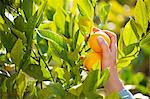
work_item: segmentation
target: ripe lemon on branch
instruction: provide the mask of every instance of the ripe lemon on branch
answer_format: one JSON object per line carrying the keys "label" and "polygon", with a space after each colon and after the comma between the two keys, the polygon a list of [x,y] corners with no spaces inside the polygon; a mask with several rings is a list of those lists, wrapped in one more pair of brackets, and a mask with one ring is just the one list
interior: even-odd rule
{"label": "ripe lemon on branch", "polygon": [[98,44],[98,40],[97,40],[99,36],[103,38],[106,42],[108,45],[109,47],[110,45],[110,39],[108,35],[104,32],[99,29],[94,27],[93,29],[92,27],[92,31],[88,40],[89,45],[90,47],[93,51],[88,53],[84,60],[83,65],[86,69],[87,67],[87,70],[91,70],[92,69],[94,65],[99,63],[100,71],[102,69],[101,65],[102,59],[102,49],[100,45]]}
{"label": "ripe lemon on branch", "polygon": [[99,29],[98,29],[94,27],[92,30],[92,32],[90,36],[88,41],[90,48],[96,52],[102,52],[102,50],[98,43],[97,39],[99,36],[103,38],[106,42],[108,45],[109,47],[110,45],[110,39],[108,35],[104,32]]}
{"label": "ripe lemon on branch", "polygon": [[93,67],[94,66],[98,64],[99,64],[100,70],[101,68],[101,61],[102,57],[101,53],[91,52],[89,52],[85,58],[83,64],[83,65],[87,70],[91,70]]}

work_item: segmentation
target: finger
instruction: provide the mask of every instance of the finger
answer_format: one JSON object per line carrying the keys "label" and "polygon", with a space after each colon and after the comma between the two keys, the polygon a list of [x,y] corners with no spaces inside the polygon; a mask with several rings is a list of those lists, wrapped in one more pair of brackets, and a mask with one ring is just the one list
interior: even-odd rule
{"label": "finger", "polygon": [[107,54],[108,50],[109,52],[109,47],[106,41],[100,36],[98,38],[98,42],[99,46],[101,46],[103,54]]}
{"label": "finger", "polygon": [[101,45],[102,51],[102,69],[103,69],[109,66],[110,64],[111,63],[107,60],[110,60],[110,50],[108,45],[105,40],[101,37],[99,35],[98,39],[98,43],[100,47]]}
{"label": "finger", "polygon": [[107,30],[102,30],[110,37],[111,41],[110,49],[112,52],[116,52],[117,48],[117,38],[116,34]]}
{"label": "finger", "polygon": [[110,37],[111,41],[110,49],[111,53],[112,58],[111,56],[110,68],[115,68],[116,70],[116,61],[117,57],[116,59],[117,55],[117,38],[116,34],[107,30],[104,30],[105,33]]}

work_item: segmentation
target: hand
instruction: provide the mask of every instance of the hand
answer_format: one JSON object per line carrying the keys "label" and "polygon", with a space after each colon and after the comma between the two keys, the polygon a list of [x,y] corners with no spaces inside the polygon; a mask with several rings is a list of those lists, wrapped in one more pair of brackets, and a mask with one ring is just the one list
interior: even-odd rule
{"label": "hand", "polygon": [[117,72],[116,62],[117,52],[117,38],[116,34],[106,30],[102,30],[110,37],[111,43],[109,47],[105,40],[101,37],[98,37],[98,42],[102,49],[102,70],[106,68],[107,66],[109,69],[110,75],[107,82],[106,81],[105,87],[104,85],[107,94],[111,93],[112,92],[118,92],[122,90],[123,88],[123,86],[120,80],[119,79]]}

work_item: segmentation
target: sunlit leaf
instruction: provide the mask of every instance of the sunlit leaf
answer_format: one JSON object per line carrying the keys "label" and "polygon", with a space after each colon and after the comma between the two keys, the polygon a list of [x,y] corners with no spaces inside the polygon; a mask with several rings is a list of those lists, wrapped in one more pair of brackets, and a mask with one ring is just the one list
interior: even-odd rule
{"label": "sunlit leaf", "polygon": [[136,20],[130,19],[130,23],[135,35],[136,35],[136,37],[138,40],[142,38],[143,31],[141,26],[137,23],[134,21]]}
{"label": "sunlit leaf", "polygon": [[21,70],[18,75],[16,79],[17,90],[17,94],[18,94],[20,98],[22,98],[27,87],[28,80],[25,74],[26,73],[21,72],[23,71]]}
{"label": "sunlit leaf", "polygon": [[[140,72],[136,73],[133,77],[134,80],[133,81],[134,84],[139,84],[144,78],[144,74]],[[137,80],[137,78],[138,78],[138,79]]]}
{"label": "sunlit leaf", "polygon": [[81,84],[77,84],[79,85],[74,86],[69,89],[69,92],[77,96],[79,96],[81,93],[83,89],[83,85]]}
{"label": "sunlit leaf", "polygon": [[43,38],[50,41],[51,42],[53,42],[61,47],[66,50],[67,50],[67,45],[63,37],[58,34],[48,30],[37,30],[38,35]]}
{"label": "sunlit leaf", "polygon": [[119,53],[117,54],[121,55],[117,57],[121,58],[119,57],[124,57],[125,55],[123,51],[124,47],[123,35],[123,31],[122,33],[121,31],[118,43],[118,51]]}
{"label": "sunlit leaf", "polygon": [[126,25],[124,29],[123,35],[123,39],[126,46],[131,45],[129,44],[137,43],[137,41],[138,41],[133,29],[131,25],[131,21],[129,21]]}
{"label": "sunlit leaf", "polygon": [[48,0],[47,5],[48,3],[48,7],[50,7],[55,10],[59,7],[62,8],[64,7],[64,4],[67,3],[62,0]]}
{"label": "sunlit leaf", "polygon": [[80,17],[79,18],[79,23],[78,21],[79,26],[79,30],[83,33],[84,36],[86,33],[90,33],[91,29],[92,29],[93,25],[92,19],[86,16],[82,16]]}
{"label": "sunlit leaf", "polygon": [[[101,2],[100,4],[99,2],[98,9],[99,15],[101,22],[101,24],[105,24],[106,20],[110,10],[110,4],[109,4],[105,2]],[[101,28],[103,27],[102,25]]]}
{"label": "sunlit leaf", "polygon": [[60,79],[63,83],[65,81],[64,76],[65,73],[63,68],[60,68],[58,67],[54,70],[57,72],[59,80]]}
{"label": "sunlit leaf", "polygon": [[144,0],[147,10],[147,13],[146,13],[149,20],[150,22],[150,0]]}
{"label": "sunlit leaf", "polygon": [[22,40],[20,39],[18,39],[15,44],[11,51],[10,55],[12,60],[15,64],[17,66],[17,70],[20,66],[20,63],[23,56],[23,47]]}
{"label": "sunlit leaf", "polygon": [[129,56],[131,57],[127,57],[119,59],[118,58],[117,66],[118,68],[122,68],[128,66],[131,62],[131,61],[137,57],[134,56]]}
{"label": "sunlit leaf", "polygon": [[61,33],[64,33],[65,25],[65,16],[63,12],[63,9],[61,8],[57,8],[55,13],[54,16],[54,21],[59,31],[60,29]]}
{"label": "sunlit leaf", "polygon": [[[136,53],[138,50],[136,50],[137,48],[137,44],[136,43],[134,44],[128,45],[128,46],[124,48],[124,52],[126,56],[127,55],[131,54],[131,52]],[[134,51],[135,52],[133,52],[133,51]]]}
{"label": "sunlit leaf", "polygon": [[77,8],[77,4],[79,0],[73,0],[73,3],[71,9],[71,11],[75,16]]}
{"label": "sunlit leaf", "polygon": [[91,2],[93,6],[94,7],[95,7],[98,0],[91,0]]}
{"label": "sunlit leaf", "polygon": [[150,32],[146,37],[141,40],[140,45],[141,47],[145,45],[150,45]]}
{"label": "sunlit leaf", "polygon": [[79,9],[81,15],[91,17],[92,18],[94,14],[94,10],[92,5],[90,1],[91,0],[79,0],[78,4],[76,5],[78,5],[78,9]]}
{"label": "sunlit leaf", "polygon": [[136,5],[135,8],[135,19],[137,23],[141,25],[142,28],[144,33],[146,33],[146,31],[148,24],[147,15],[146,8],[145,4],[143,0],[138,0]]}
{"label": "sunlit leaf", "polygon": [[140,47],[144,50],[144,52],[150,55],[150,50],[149,52],[150,46],[150,32],[147,36],[142,39],[140,43]]}

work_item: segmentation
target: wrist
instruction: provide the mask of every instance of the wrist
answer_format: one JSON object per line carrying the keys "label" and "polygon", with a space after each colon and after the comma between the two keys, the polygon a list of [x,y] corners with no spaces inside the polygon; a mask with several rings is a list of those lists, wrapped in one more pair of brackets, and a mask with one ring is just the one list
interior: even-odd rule
{"label": "wrist", "polygon": [[108,94],[114,92],[119,92],[123,89],[124,89],[123,85],[119,78],[117,73],[115,72],[110,72],[110,75],[108,80],[104,87],[105,87],[105,89],[107,93]]}

